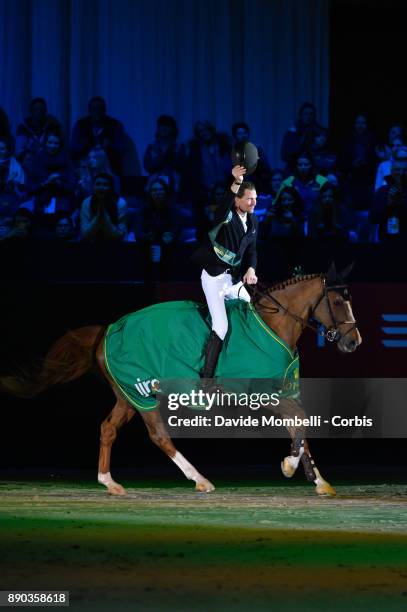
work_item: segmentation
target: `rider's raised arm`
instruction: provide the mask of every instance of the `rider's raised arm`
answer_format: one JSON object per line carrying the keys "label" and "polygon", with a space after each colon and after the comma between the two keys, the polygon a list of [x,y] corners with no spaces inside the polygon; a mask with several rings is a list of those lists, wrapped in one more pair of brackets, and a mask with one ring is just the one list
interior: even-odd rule
{"label": "rider's raised arm", "polygon": [[243,180],[243,176],[246,172],[246,169],[242,166],[235,166],[232,170],[232,174],[234,179],[231,185],[229,190],[226,190],[222,203],[216,208],[214,217],[215,225],[221,222],[227,216],[233,205],[235,197],[238,191]]}

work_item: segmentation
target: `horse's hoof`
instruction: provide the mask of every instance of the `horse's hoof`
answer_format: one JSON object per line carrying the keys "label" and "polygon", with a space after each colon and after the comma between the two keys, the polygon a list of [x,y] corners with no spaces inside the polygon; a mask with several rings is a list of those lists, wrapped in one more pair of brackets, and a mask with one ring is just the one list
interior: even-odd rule
{"label": "horse's hoof", "polygon": [[215,486],[209,481],[205,479],[205,480],[196,483],[195,490],[199,492],[204,492],[209,493],[214,491],[215,490]]}
{"label": "horse's hoof", "polygon": [[109,495],[118,496],[126,496],[127,494],[126,490],[119,484],[116,483],[115,485],[109,486],[107,491]]}
{"label": "horse's hoof", "polygon": [[324,482],[317,485],[316,488],[316,493],[320,496],[333,497],[337,495],[336,491],[335,490],[328,482],[324,481]]}
{"label": "horse's hoof", "polygon": [[285,457],[283,461],[281,463],[281,468],[282,472],[285,477],[290,478],[295,474],[296,470],[296,469],[292,464],[290,461],[290,457]]}

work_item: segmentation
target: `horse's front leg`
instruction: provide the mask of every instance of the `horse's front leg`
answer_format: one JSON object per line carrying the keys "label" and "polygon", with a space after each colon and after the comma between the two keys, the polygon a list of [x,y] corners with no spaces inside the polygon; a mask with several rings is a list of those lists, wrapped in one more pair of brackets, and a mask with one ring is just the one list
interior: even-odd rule
{"label": "horse's front leg", "polygon": [[101,433],[98,472],[98,482],[106,486],[109,494],[114,495],[126,495],[125,489],[119,484],[112,479],[110,472],[111,451],[113,443],[116,439],[118,430],[134,416],[134,411],[128,403],[117,394],[117,402],[109,415],[101,425]]}
{"label": "horse's front leg", "polygon": [[[300,461],[302,462],[307,480],[314,483],[316,487],[316,494],[323,496],[335,496],[337,491],[322,477],[310,453],[308,443],[305,437],[306,427],[286,427],[289,433],[292,441],[290,455],[285,457],[281,464],[281,468],[284,475],[289,478],[293,476],[297,469]],[[279,407],[279,411],[282,416],[288,418],[292,418],[296,416],[300,419],[307,418],[305,413],[300,404],[295,400],[282,400]]]}
{"label": "horse's front leg", "polygon": [[163,423],[158,409],[151,412],[142,412],[141,414],[146,426],[151,440],[155,444],[175,463],[189,480],[193,480],[196,484],[195,489],[200,492],[213,492],[215,488],[213,484],[199,473],[193,465],[189,463],[185,457],[176,449]]}
{"label": "horse's front leg", "polygon": [[[307,428],[303,427],[286,426],[292,441],[290,452],[290,455],[286,456],[281,463],[281,468],[283,473],[287,478],[291,478],[295,474],[304,451],[305,432]],[[296,416],[299,418],[305,418],[305,414],[298,402],[288,399],[283,399],[276,410],[282,418],[293,418]]]}
{"label": "horse's front leg", "polygon": [[316,486],[316,493],[321,496],[336,496],[336,492],[334,488],[322,477],[318,469],[315,464],[310,452],[307,440],[304,440],[304,452],[301,457],[301,459],[307,480],[313,482]]}

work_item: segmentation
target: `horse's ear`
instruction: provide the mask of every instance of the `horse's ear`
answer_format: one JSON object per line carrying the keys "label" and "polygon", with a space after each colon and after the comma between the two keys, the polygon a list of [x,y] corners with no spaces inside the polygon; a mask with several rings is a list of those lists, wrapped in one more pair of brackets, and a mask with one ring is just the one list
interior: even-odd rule
{"label": "horse's ear", "polygon": [[333,285],[335,284],[337,277],[336,267],[334,262],[332,262],[326,276],[328,286]]}
{"label": "horse's ear", "polygon": [[354,266],[354,262],[353,262],[347,266],[341,271],[340,276],[342,280],[345,280],[350,274]]}

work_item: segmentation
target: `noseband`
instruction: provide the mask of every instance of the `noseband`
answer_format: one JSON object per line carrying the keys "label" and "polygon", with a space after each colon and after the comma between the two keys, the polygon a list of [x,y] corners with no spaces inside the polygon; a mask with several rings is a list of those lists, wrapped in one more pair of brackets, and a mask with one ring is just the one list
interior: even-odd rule
{"label": "noseband", "polygon": [[[302,317],[292,312],[275,298],[267,287],[257,282],[254,292],[261,297],[265,297],[270,300],[275,304],[276,308],[268,308],[261,306],[262,309],[276,314],[281,311],[288,315],[298,322],[303,330],[307,327],[323,337],[329,342],[338,341],[357,327],[356,319],[350,320],[337,321],[334,315],[329,298],[329,291],[335,291],[342,295],[347,302],[350,298],[347,285],[341,285],[327,286],[325,278],[322,278],[323,290],[316,303],[310,311],[309,319],[313,317],[317,309],[322,302],[326,301],[332,325],[324,332],[320,330],[320,326],[316,323],[310,322]],[[342,335],[339,329],[344,323],[352,326]],[[257,289],[260,285],[260,291]]]}

